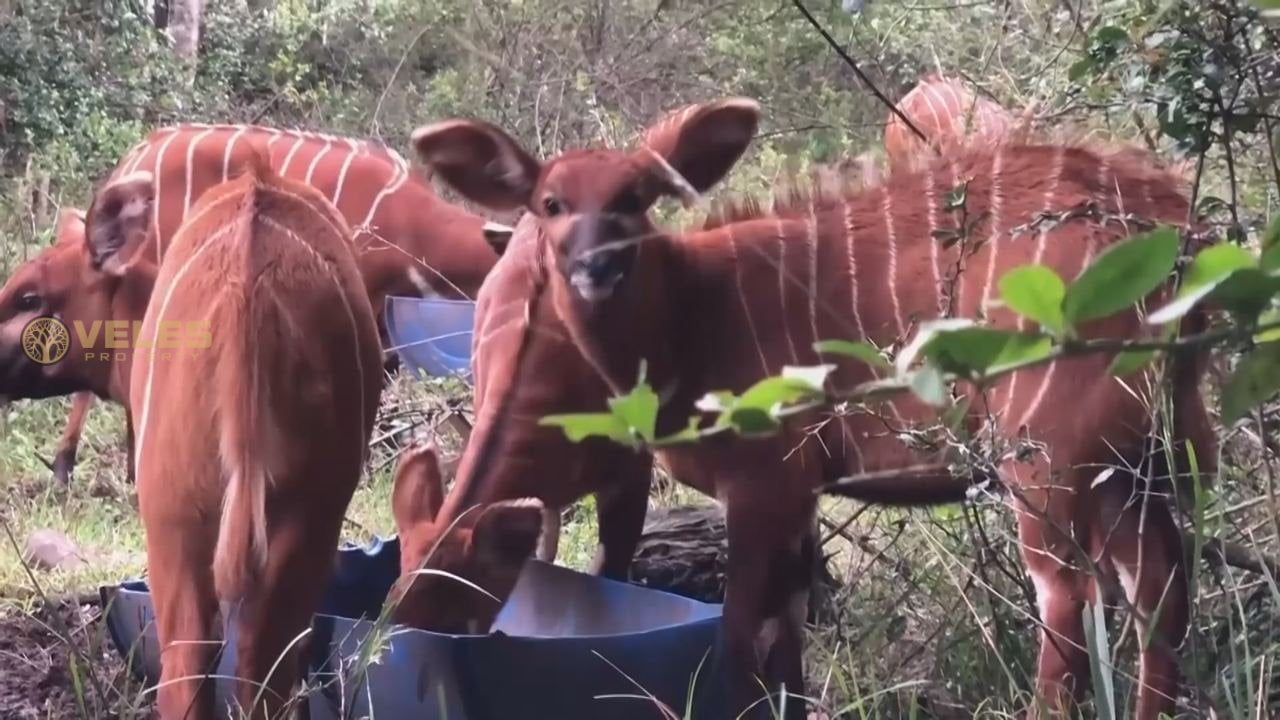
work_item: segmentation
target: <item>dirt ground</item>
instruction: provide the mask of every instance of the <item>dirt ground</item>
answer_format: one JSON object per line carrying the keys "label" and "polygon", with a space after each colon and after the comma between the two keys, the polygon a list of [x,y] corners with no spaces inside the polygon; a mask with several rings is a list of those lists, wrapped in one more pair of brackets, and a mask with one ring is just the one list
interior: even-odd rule
{"label": "dirt ground", "polygon": [[[115,707],[125,675],[123,663],[104,632],[98,607],[92,605],[64,606],[55,611],[26,612],[12,608],[0,608],[0,720],[31,720],[51,718],[119,718]],[[72,663],[72,644],[78,649],[78,659]],[[77,693],[77,684],[84,688]],[[71,643],[66,642],[68,630]]]}

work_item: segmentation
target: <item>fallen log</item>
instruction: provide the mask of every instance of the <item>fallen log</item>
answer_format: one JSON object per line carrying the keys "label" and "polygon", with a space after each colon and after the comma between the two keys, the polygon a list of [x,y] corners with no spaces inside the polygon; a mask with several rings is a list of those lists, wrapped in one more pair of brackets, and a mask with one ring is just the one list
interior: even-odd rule
{"label": "fallen log", "polygon": [[[715,505],[702,506],[682,506],[651,509],[648,513],[642,536],[630,568],[630,581],[652,588],[711,603],[724,603],[728,547],[726,526],[722,508]],[[820,547],[814,557],[814,582],[810,605],[810,619],[822,614],[839,582],[830,573]]]}

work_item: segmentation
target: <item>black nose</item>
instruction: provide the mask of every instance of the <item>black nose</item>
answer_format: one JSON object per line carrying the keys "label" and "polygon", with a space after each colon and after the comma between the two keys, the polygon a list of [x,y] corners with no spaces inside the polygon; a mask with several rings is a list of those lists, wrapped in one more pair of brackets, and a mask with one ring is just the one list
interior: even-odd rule
{"label": "black nose", "polygon": [[577,272],[585,273],[593,284],[607,284],[613,282],[625,272],[635,252],[634,247],[622,247],[615,249],[601,249],[591,250],[581,255],[574,265]]}

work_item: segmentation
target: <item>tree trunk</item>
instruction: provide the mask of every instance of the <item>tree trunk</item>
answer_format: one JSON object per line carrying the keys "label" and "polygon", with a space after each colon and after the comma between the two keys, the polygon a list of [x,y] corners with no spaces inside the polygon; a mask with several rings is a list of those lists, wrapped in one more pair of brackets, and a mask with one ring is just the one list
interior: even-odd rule
{"label": "tree trunk", "polygon": [[[641,585],[711,603],[723,603],[725,594],[726,562],[728,552],[726,527],[722,508],[714,506],[686,506],[650,509],[640,542],[630,568],[631,581]],[[810,619],[826,616],[832,596],[839,583],[829,572],[825,558],[819,549],[814,559],[809,614]]]}
{"label": "tree trunk", "polygon": [[168,0],[154,0],[153,5],[153,23],[155,28],[162,31],[167,29],[169,25],[170,5]]}
{"label": "tree trunk", "polygon": [[175,53],[180,57],[192,61],[196,60],[199,44],[201,23],[204,6],[204,0],[169,0],[169,30],[174,40]]}

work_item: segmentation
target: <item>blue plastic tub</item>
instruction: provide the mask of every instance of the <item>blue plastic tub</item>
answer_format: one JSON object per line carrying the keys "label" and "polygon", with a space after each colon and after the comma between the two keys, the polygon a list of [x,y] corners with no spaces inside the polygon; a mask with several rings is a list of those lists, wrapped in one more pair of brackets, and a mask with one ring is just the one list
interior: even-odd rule
{"label": "blue plastic tub", "polygon": [[[361,676],[351,664],[368,643],[373,619],[398,572],[398,543],[394,539],[365,547],[340,550],[334,578],[313,624],[311,682],[323,686],[309,697],[311,718],[422,718],[426,720],[480,720],[610,718],[646,720],[662,716],[650,701],[598,696],[644,694],[624,673],[682,717],[695,672],[694,718],[725,718],[719,639],[722,606],[584,574],[534,560],[528,561],[508,603],[501,609],[491,635],[450,635],[395,627],[374,664]],[[153,610],[145,582],[133,581],[101,589],[110,636],[139,679],[152,686],[159,678],[159,653],[153,623]],[[229,676],[234,669],[235,641],[231,638],[217,672]],[[218,701],[225,702],[230,684],[218,680]]]}
{"label": "blue plastic tub", "polygon": [[388,349],[397,352],[403,361],[412,368],[432,376],[460,375],[470,379],[471,346],[475,317],[475,302],[466,300],[388,296],[385,305],[385,319],[390,345]]}

